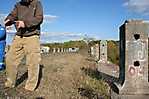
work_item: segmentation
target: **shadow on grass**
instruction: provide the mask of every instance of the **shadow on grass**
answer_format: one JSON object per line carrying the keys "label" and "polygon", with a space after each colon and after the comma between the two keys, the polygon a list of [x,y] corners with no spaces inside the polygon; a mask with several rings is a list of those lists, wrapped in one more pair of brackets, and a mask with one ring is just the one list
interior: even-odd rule
{"label": "shadow on grass", "polygon": [[101,96],[93,90],[88,88],[78,88],[78,91],[81,96],[84,96],[88,98],[89,99],[105,99],[104,96]]}
{"label": "shadow on grass", "polygon": [[28,74],[27,70],[18,80],[17,78],[16,85],[17,86],[22,83],[26,78],[27,80]]}
{"label": "shadow on grass", "polygon": [[43,71],[44,65],[40,65],[39,76],[39,78],[36,89],[38,88],[41,81],[43,75]]}
{"label": "shadow on grass", "polygon": [[83,68],[85,67],[81,68],[81,69],[84,73],[92,78],[96,79],[97,80],[102,80],[108,84],[112,90],[118,93],[118,89],[116,85],[115,86],[115,82],[117,84],[121,84],[121,83],[120,79],[115,77],[101,72],[96,69],[94,70],[90,68]]}

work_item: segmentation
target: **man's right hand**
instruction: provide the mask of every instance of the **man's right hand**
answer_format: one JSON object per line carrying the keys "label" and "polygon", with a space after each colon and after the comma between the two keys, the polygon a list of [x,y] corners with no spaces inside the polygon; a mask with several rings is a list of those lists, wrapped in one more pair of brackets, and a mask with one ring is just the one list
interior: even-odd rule
{"label": "man's right hand", "polygon": [[8,19],[4,21],[4,25],[5,24],[11,20]]}
{"label": "man's right hand", "polygon": [[12,21],[11,23],[10,19],[8,19],[4,21],[5,26],[9,26],[12,25]]}

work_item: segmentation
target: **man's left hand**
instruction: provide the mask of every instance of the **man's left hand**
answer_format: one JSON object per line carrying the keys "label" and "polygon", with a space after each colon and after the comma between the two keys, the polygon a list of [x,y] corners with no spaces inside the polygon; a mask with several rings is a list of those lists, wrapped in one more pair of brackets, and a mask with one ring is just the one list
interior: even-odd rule
{"label": "man's left hand", "polygon": [[23,21],[15,21],[16,23],[16,25],[18,29],[21,28],[25,28],[25,25]]}

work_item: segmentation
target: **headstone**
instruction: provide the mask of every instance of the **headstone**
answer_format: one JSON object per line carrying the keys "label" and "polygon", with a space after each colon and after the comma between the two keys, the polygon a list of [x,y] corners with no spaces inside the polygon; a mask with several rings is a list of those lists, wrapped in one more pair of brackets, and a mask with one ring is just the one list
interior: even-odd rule
{"label": "headstone", "polygon": [[72,48],[68,48],[68,51],[71,52],[72,50]]}
{"label": "headstone", "polygon": [[92,45],[90,49],[91,50],[90,53],[91,51],[91,56],[95,55],[94,54],[94,50],[93,52],[94,48]]}
{"label": "headstone", "polygon": [[53,53],[56,53],[56,48],[53,48]]}
{"label": "headstone", "polygon": [[106,63],[107,61],[107,41],[105,40],[101,40],[100,43],[100,58],[99,62],[101,62]]}
{"label": "headstone", "polygon": [[43,54],[44,53],[48,54],[50,51],[50,47],[46,46],[41,46],[41,50]]}
{"label": "headstone", "polygon": [[94,44],[91,48],[91,57],[95,58],[96,52],[95,46]]}
{"label": "headstone", "polygon": [[[106,40],[101,40],[100,43],[100,58],[98,62],[98,71],[108,75],[110,75],[116,78],[120,77],[119,76],[119,69],[117,65],[112,63],[113,62],[108,61],[107,57],[108,59],[107,51],[108,45]],[[114,51],[113,53],[115,53]]]}
{"label": "headstone", "polygon": [[64,49],[62,47],[61,50],[62,54],[64,51]]}
{"label": "headstone", "polygon": [[66,52],[66,49],[64,47],[63,52]]}
{"label": "headstone", "polygon": [[57,52],[60,53],[60,48],[57,48]]}
{"label": "headstone", "polygon": [[149,99],[149,92],[148,73],[148,40],[149,24],[144,21],[140,20],[128,20],[130,21],[125,21],[125,22],[120,28],[120,75],[121,85],[117,85],[116,83],[117,91],[117,95],[116,92],[112,91],[111,98],[114,99]]}
{"label": "headstone", "polygon": [[65,52],[69,52],[69,49],[67,48],[66,47]]}
{"label": "headstone", "polygon": [[93,49],[93,56],[95,59],[96,53],[96,49],[94,44]]}
{"label": "headstone", "polygon": [[95,44],[95,60],[97,60],[98,62],[99,58],[99,44]]}

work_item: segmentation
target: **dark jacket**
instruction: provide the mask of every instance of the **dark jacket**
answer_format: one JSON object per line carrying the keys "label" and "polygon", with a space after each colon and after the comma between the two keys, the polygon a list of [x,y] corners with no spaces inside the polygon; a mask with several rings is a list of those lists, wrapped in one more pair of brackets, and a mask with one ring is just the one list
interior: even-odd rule
{"label": "dark jacket", "polygon": [[[24,21],[25,25],[25,28],[23,28],[17,29],[16,27],[17,32],[16,35],[23,36],[39,35],[40,33],[40,24],[42,23],[43,19],[43,9],[40,1],[36,0],[34,0],[29,4],[27,4],[27,5],[21,2],[21,1],[17,3],[12,11],[7,17],[5,20],[9,19],[10,21],[8,25],[11,25],[15,23],[15,21]],[[15,25],[17,25],[16,23]]]}

